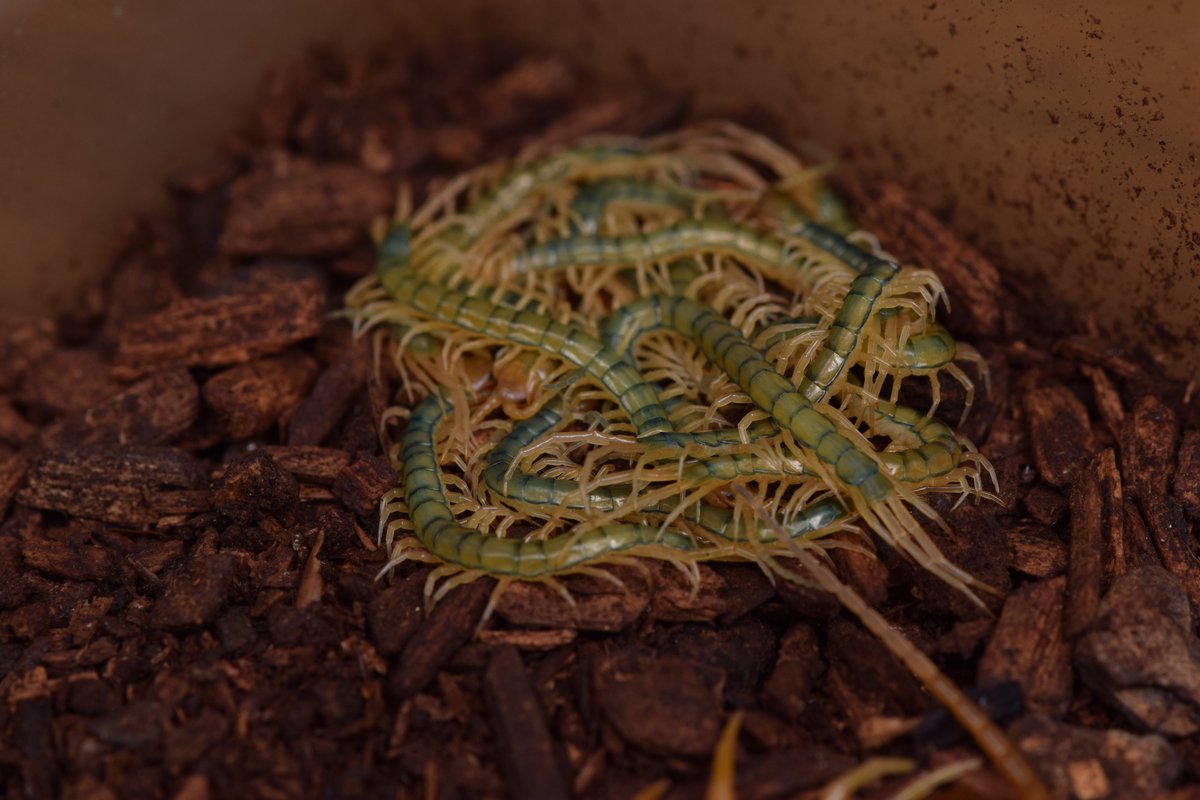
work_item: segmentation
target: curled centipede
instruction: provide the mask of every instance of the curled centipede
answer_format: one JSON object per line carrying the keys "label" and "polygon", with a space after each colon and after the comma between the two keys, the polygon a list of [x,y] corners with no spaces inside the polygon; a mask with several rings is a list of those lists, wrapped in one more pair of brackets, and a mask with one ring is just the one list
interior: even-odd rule
{"label": "curled centipede", "polygon": [[[571,572],[614,578],[602,567],[654,557],[692,574],[700,560],[747,559],[788,580],[798,580],[796,561],[858,616],[960,717],[1003,773],[1029,797],[1045,792],[1017,749],[930,663],[808,553],[811,548],[855,547],[832,530],[867,532],[983,605],[977,593],[994,591],[945,558],[922,523],[945,526],[923,497],[931,492],[984,496],[995,476],[985,458],[935,415],[943,375],[965,388],[964,420],[974,399],[974,383],[958,362],[970,362],[986,382],[986,363],[935,320],[946,293],[933,272],[896,262],[859,231],[815,170],[760,135],[721,122],[647,140],[605,140],[480,168],[447,184],[413,214],[402,213],[380,232],[377,271],[353,289],[347,300],[357,328],[388,330],[403,403],[387,416],[405,423],[394,453],[400,484],[383,498],[380,531],[390,551],[385,572],[410,559],[436,563],[426,583],[427,607],[456,585],[487,575],[497,579],[497,592],[513,580],[543,581],[571,598],[557,578]],[[916,375],[933,384],[929,409],[901,405],[900,385]]]}
{"label": "curled centipede", "polygon": [[930,271],[907,267],[846,237],[849,216],[812,170],[773,143],[735,126],[718,124],[648,140],[607,140],[529,157],[506,169],[488,166],[448,184],[409,217],[395,220],[380,237],[378,270],[348,298],[360,330],[388,322],[396,337],[392,355],[414,409],[397,455],[403,486],[385,502],[381,531],[393,548],[389,567],[416,556],[440,563],[427,591],[439,597],[438,579],[460,582],[482,574],[543,580],[638,555],[685,563],[708,558],[747,558],[781,543],[746,515],[730,487],[748,484],[793,535],[814,543],[835,526],[865,529],[969,595],[989,589],[945,559],[913,513],[941,522],[920,495],[933,490],[982,494],[990,466],[944,422],[898,403],[899,385],[907,377],[950,375],[973,393],[973,384],[955,360],[983,361],[933,320],[944,290]]}

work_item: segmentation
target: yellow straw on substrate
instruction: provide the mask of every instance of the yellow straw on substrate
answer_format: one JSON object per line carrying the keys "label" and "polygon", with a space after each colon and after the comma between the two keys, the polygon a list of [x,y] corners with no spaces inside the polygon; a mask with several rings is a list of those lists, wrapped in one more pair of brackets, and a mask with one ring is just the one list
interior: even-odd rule
{"label": "yellow straw on substrate", "polygon": [[[412,214],[395,220],[380,235],[378,270],[351,291],[347,301],[359,330],[387,324],[404,400],[415,405],[396,455],[402,485],[385,499],[380,528],[390,547],[389,568],[411,557],[439,563],[426,590],[434,594],[484,574],[508,580],[544,580],[642,556],[669,560],[685,568],[702,559],[751,559],[769,567],[787,548],[767,526],[746,522],[740,486],[796,540],[815,545],[832,529],[866,530],[973,598],[986,587],[945,559],[913,513],[942,524],[921,496],[929,492],[980,493],[991,466],[947,425],[932,418],[942,374],[965,386],[970,407],[973,384],[955,360],[972,361],[987,376],[978,354],[935,323],[935,310],[946,294],[930,271],[901,265],[850,233],[849,216],[811,169],[774,143],[732,124],[716,123],[648,140],[609,139],[482,168],[451,182]],[[898,405],[900,382],[915,375],[930,379],[935,389],[933,408],[918,410]]]}

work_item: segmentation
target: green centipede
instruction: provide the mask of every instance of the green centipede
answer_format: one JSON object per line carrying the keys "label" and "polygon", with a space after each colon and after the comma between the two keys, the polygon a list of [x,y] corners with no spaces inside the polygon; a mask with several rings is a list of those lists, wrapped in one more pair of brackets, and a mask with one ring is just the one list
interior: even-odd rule
{"label": "green centipede", "polygon": [[[932,320],[941,290],[935,278],[851,243],[849,215],[822,183],[802,181],[789,160],[773,150],[750,167],[741,159],[761,153],[761,140],[728,125],[699,134],[580,147],[541,157],[498,177],[492,168],[451,183],[409,219],[398,220],[381,241],[377,272],[348,298],[361,327],[387,322],[403,334],[393,358],[423,376],[424,398],[411,412],[397,454],[402,486],[385,507],[381,525],[389,532],[411,528],[416,544],[395,545],[389,565],[411,557],[430,558],[466,575],[490,574],[507,579],[544,579],[636,554],[685,561],[711,557],[754,557],[754,547],[776,544],[771,528],[746,516],[730,485],[752,484],[792,537],[808,538],[855,520],[942,578],[969,593],[978,583],[943,557],[909,509],[934,516],[918,495],[925,491],[978,491],[986,463],[937,418],[877,396],[878,387],[914,374],[952,376],[971,387],[954,360],[973,353]],[[562,365],[555,383],[542,382],[534,406],[520,419],[508,415],[485,365],[515,362],[527,366],[543,358]],[[488,520],[502,517],[538,537],[512,539],[483,530]],[[438,426],[449,414],[458,420],[439,453]],[[486,369],[483,380],[464,371],[468,353]],[[463,525],[459,516],[472,508],[482,527]],[[760,178],[763,163],[780,171],[773,183]]]}

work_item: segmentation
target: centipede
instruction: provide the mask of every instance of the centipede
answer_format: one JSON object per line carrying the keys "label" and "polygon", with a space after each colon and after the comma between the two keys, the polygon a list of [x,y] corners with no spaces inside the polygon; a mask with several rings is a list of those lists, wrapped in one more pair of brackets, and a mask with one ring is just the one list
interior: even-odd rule
{"label": "centipede", "polygon": [[[994,500],[995,472],[973,445],[938,415],[942,378],[959,383],[964,397],[960,428],[974,404],[976,379],[988,386],[987,362],[936,319],[949,300],[934,271],[893,259],[854,219],[823,179],[825,167],[808,165],[779,145],[738,125],[717,121],[646,139],[595,138],[550,151],[534,147],[516,158],[479,167],[439,187],[414,211],[405,204],[376,230],[377,268],[350,291],[345,305],[358,335],[373,332],[398,381],[396,404],[381,420],[381,433],[390,438],[398,484],[381,499],[379,535],[389,554],[381,575],[410,560],[432,563],[425,586],[427,609],[460,584],[488,576],[497,583],[483,620],[512,581],[542,582],[573,602],[561,576],[583,573],[623,585],[611,568],[663,561],[695,580],[701,561],[750,561],[777,579],[805,582],[797,562],[866,622],[871,613],[807,553],[845,546],[871,554],[888,547],[982,606],[994,590],[944,556],[930,530],[954,536],[928,499],[934,493]],[[931,665],[914,672],[947,702],[1015,785],[1040,789],[1021,757]],[[902,384],[917,377],[930,381],[927,408],[903,404]]]}
{"label": "centipede", "polygon": [[[351,290],[347,304],[358,332],[385,328],[407,407],[390,416],[408,421],[394,453],[400,485],[383,500],[380,531],[391,552],[386,570],[412,558],[436,562],[426,593],[434,600],[454,585],[485,575],[508,580],[543,580],[644,556],[686,565],[705,559],[763,559],[764,548],[782,547],[770,527],[755,523],[732,487],[746,487],[791,536],[819,548],[833,529],[869,533],[977,601],[989,588],[945,558],[923,526],[943,524],[922,496],[932,492],[985,495],[991,466],[935,414],[941,374],[964,385],[969,412],[975,385],[959,362],[972,362],[986,380],[986,367],[978,354],[935,321],[945,293],[933,272],[898,262],[854,233],[848,212],[813,169],[762,136],[723,122],[649,139],[601,139],[479,168],[447,184],[410,215],[402,213],[381,229],[376,272]],[[900,383],[919,374],[935,387],[930,409],[900,405]]]}

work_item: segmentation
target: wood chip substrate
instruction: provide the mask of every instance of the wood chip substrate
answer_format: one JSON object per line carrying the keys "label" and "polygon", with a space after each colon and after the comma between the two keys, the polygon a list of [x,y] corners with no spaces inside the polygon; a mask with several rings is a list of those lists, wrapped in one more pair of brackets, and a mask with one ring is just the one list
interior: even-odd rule
{"label": "wood chip substrate", "polygon": [[[574,603],[544,584],[512,585],[479,630],[493,584],[485,579],[457,587],[430,611],[422,606],[429,566],[408,563],[379,579],[386,552],[376,541],[379,497],[396,482],[378,420],[393,399],[394,375],[336,312],[347,287],[374,267],[370,224],[390,213],[402,181],[420,198],[459,171],[537,141],[566,142],[591,132],[655,133],[691,119],[687,99],[655,90],[610,90],[554,58],[454,52],[405,61],[386,53],[349,58],[320,49],[266,79],[251,119],[214,155],[167,179],[172,210],[128,222],[109,275],[69,317],[0,320],[0,786],[10,798],[429,798],[698,798],[708,790],[714,751],[733,712],[742,712],[732,777],[737,798],[817,798],[828,783],[873,756],[910,758],[925,772],[979,753],[953,721],[896,659],[826,593],[772,579],[752,564],[701,564],[696,588],[672,567],[614,568],[621,584],[588,576],[566,578]],[[1200,560],[1200,406],[1190,387],[1165,379],[1153,357],[1106,338],[1086,321],[1027,313],[1003,268],[951,234],[952,223],[917,205],[900,186],[859,175],[839,187],[889,252],[937,271],[955,303],[946,324],[984,353],[992,372],[962,431],[997,468],[999,500],[937,506],[953,533],[929,531],[953,560],[1003,592],[988,613],[880,546],[880,560],[839,549],[831,562],[841,576],[992,714],[1060,798],[1200,798]],[[1007,797],[1005,784],[988,764],[956,782],[953,797]],[[938,414],[955,424],[965,402],[961,387],[946,381]],[[890,798],[911,776],[872,782],[859,797]],[[726,114],[775,135],[770,120],[736,107]]]}

